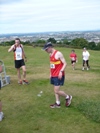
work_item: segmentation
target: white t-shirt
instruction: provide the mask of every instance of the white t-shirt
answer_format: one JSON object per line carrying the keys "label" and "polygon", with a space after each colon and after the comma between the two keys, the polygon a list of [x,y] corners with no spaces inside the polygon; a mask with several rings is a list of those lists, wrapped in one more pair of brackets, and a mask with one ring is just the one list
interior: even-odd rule
{"label": "white t-shirt", "polygon": [[83,60],[86,60],[84,61],[89,60],[89,57],[90,55],[88,51],[83,51],[82,56],[83,56]]}

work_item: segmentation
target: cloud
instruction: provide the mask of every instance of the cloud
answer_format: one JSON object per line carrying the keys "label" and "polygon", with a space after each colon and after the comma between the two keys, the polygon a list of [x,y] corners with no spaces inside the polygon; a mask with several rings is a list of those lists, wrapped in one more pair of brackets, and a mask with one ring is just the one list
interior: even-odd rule
{"label": "cloud", "polygon": [[[100,1],[98,0],[75,0],[73,3],[73,0],[52,0],[48,2],[47,0],[20,0],[14,1],[10,0],[8,3],[8,0],[1,0],[2,4],[0,6],[0,19],[1,17],[0,24],[0,29],[2,29],[1,32],[20,32],[24,31],[23,32],[37,31],[55,30],[70,30],[77,29],[75,30],[84,29],[82,30],[87,29],[100,28],[100,23],[99,25],[100,17]],[[16,29],[13,28],[16,27]],[[94,28],[93,26],[94,23]]]}
{"label": "cloud", "polygon": [[14,3],[20,2],[24,0],[16,0],[18,1],[14,0],[0,0],[0,4],[4,5],[8,5]]}

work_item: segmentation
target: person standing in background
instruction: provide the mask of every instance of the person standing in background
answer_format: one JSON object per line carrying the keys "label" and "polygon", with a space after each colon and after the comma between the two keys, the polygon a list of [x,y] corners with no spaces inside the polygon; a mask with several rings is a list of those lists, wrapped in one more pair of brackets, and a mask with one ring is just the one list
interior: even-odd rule
{"label": "person standing in background", "polygon": [[86,68],[88,71],[90,67],[89,65],[89,61],[90,53],[85,49],[87,48],[83,48],[82,56],[83,60],[83,66],[82,70],[84,70],[86,65]]}
{"label": "person standing in background", "polygon": [[71,63],[73,68],[74,71],[75,69],[75,65],[77,61],[77,56],[75,52],[75,50],[72,50],[70,54]]}

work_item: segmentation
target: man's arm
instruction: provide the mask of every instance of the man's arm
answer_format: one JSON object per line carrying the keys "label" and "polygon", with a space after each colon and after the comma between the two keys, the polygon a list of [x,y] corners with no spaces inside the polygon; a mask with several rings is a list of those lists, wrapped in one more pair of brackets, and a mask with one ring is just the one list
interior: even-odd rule
{"label": "man's arm", "polygon": [[22,43],[21,45],[22,49],[24,58],[26,59],[26,57],[24,49]]}
{"label": "man's arm", "polygon": [[[60,71],[59,72],[58,78],[61,79],[62,77],[62,73],[65,69],[67,65],[67,64],[63,55],[61,52],[57,52],[57,56],[56,54],[58,60],[59,58],[63,64],[63,65]],[[55,58],[56,58],[56,57],[55,56]]]}
{"label": "man's arm", "polygon": [[60,71],[64,71],[67,65],[66,61],[62,53],[60,52],[57,53],[58,60],[59,59],[62,61],[63,65],[63,66]]}
{"label": "man's arm", "polygon": [[71,54],[69,56],[70,59],[72,59]]}
{"label": "man's arm", "polygon": [[8,53],[9,52],[13,51],[14,47],[14,45],[13,45],[8,49]]}

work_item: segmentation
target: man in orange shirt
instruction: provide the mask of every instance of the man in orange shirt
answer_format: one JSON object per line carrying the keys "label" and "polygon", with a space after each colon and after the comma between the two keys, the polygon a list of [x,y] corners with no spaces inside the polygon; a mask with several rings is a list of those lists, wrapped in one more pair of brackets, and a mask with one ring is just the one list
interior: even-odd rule
{"label": "man in orange shirt", "polygon": [[51,84],[55,85],[54,86],[54,90],[56,101],[54,104],[50,105],[51,108],[60,108],[60,96],[66,97],[65,98],[66,102],[65,104],[67,108],[71,103],[72,96],[67,94],[63,91],[60,90],[60,85],[61,87],[64,83],[65,74],[64,70],[65,70],[67,64],[62,53],[61,52],[54,49],[52,44],[50,43],[52,42],[49,42],[45,44],[43,49],[48,53],[50,54],[50,78]]}

